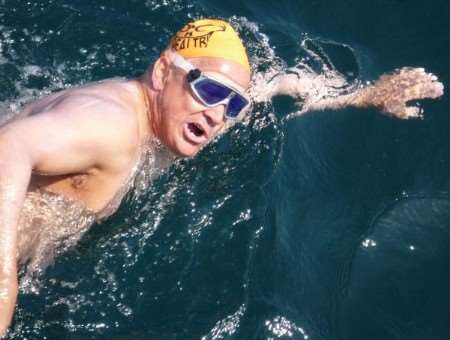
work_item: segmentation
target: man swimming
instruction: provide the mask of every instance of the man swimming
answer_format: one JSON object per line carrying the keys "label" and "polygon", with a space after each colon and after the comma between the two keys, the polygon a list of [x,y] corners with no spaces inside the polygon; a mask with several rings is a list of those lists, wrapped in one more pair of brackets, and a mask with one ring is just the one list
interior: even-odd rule
{"label": "man swimming", "polygon": [[[73,245],[94,222],[103,220],[115,212],[121,200],[147,164],[152,169],[167,166],[174,157],[192,157],[232,122],[243,118],[250,105],[247,89],[251,79],[251,70],[244,46],[234,29],[225,21],[204,19],[189,23],[176,34],[168,47],[139,80],[110,80],[57,92],[25,106],[18,116],[0,129],[0,335],[5,332],[12,318],[18,290],[18,268],[26,267],[28,272],[41,272],[51,258],[67,246]],[[383,77],[373,85],[343,96],[316,101],[305,100],[304,111],[350,106],[363,107],[374,106],[389,114],[402,118],[418,116],[417,108],[404,105],[408,100],[439,97],[443,92],[443,87],[434,77],[420,69],[403,69],[397,73]],[[290,73],[275,78],[268,84],[265,99],[281,93],[305,98],[315,85]]]}

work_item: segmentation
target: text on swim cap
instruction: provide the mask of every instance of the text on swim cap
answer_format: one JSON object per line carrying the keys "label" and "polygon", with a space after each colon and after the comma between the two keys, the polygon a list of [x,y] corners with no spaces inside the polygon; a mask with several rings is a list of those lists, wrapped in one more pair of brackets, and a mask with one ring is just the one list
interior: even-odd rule
{"label": "text on swim cap", "polygon": [[227,29],[224,25],[206,24],[196,26],[192,24],[187,24],[181,31],[176,34],[172,41],[171,47],[176,50],[179,50],[193,48],[207,48],[210,39],[214,33],[220,31],[224,32]]}

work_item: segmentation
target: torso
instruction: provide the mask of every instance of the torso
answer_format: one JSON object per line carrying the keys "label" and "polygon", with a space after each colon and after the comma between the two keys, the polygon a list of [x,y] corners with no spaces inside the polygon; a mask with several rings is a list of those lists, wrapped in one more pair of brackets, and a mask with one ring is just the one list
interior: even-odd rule
{"label": "torso", "polygon": [[130,160],[129,167],[117,174],[107,174],[100,172],[93,174],[87,174],[85,173],[60,176],[48,176],[37,174],[33,174],[29,186],[29,191],[34,191],[43,190],[61,195],[68,198],[82,203],[87,208],[95,212],[101,211],[108,203],[123,184],[131,171],[133,166],[137,162],[137,157]]}
{"label": "torso", "polygon": [[[90,169],[83,173],[53,176],[36,172],[33,172],[19,223],[18,260],[22,264],[26,274],[22,281],[30,281],[32,276],[45,268],[55,255],[74,244],[94,222],[102,220],[108,217],[116,211],[125,194],[129,191],[138,178],[144,178],[145,182],[149,181],[157,169],[168,165],[172,158],[169,153],[158,151],[160,160],[155,160],[155,144],[147,133],[143,132],[141,141],[126,155],[117,155],[122,157],[121,166],[112,171],[105,171],[101,169]],[[142,89],[135,82],[114,80],[106,83],[68,91],[89,91],[90,94],[97,91],[99,96],[108,93],[106,100],[124,100],[129,105],[130,119],[134,119],[141,125],[145,124],[146,114],[143,110],[142,99]],[[66,95],[67,91],[63,91],[37,101],[33,103],[22,111],[22,115],[32,115],[49,108]]]}
{"label": "torso", "polygon": [[[156,141],[148,140],[139,147],[139,156],[124,180],[113,195],[108,197],[109,201],[102,209],[95,211],[86,206],[82,201],[69,197],[65,194],[52,192],[47,189],[49,187],[34,188],[27,193],[19,225],[18,252],[18,260],[22,269],[21,288],[25,290],[32,290],[40,273],[53,261],[54,257],[76,244],[93,223],[101,221],[109,217],[116,212],[126,194],[130,192],[137,196],[149,187],[154,177],[173,162],[174,156]],[[64,183],[71,183],[72,178],[66,178]]]}

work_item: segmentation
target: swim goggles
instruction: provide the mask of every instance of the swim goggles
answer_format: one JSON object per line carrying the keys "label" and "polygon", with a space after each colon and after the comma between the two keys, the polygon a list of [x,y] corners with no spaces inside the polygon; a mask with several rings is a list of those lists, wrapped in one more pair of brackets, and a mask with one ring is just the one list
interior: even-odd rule
{"label": "swim goggles", "polygon": [[241,116],[250,106],[250,101],[247,96],[237,89],[209,75],[205,74],[180,55],[178,53],[171,51],[170,55],[174,66],[179,67],[187,73],[186,78],[192,92],[199,101],[206,107],[215,107],[221,105],[225,105],[225,116],[228,118],[235,119]]}

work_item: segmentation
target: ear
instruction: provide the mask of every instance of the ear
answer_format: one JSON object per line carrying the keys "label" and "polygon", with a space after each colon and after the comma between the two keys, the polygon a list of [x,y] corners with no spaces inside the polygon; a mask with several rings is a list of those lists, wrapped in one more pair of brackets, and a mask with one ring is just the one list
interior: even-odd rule
{"label": "ear", "polygon": [[166,81],[170,73],[170,62],[168,58],[164,55],[161,55],[156,61],[153,66],[152,71],[152,83],[155,90],[162,90],[164,87]]}

